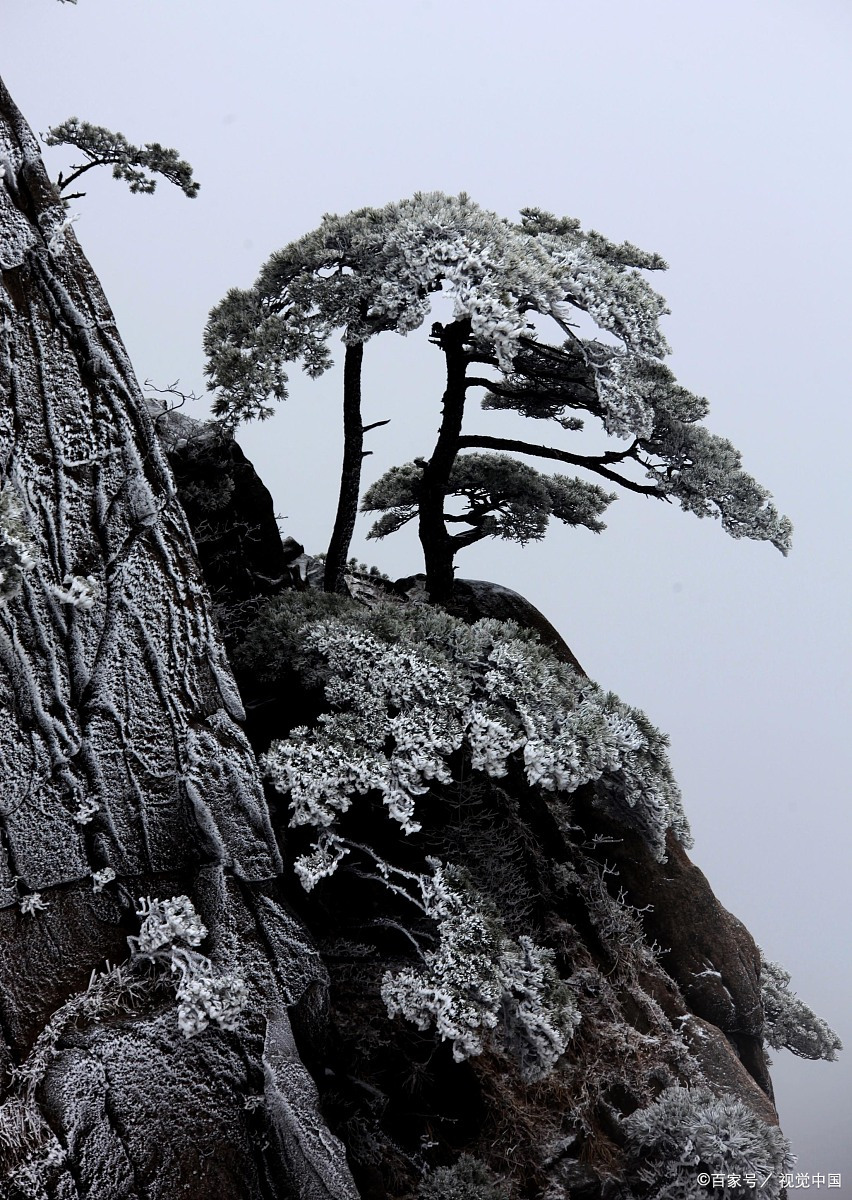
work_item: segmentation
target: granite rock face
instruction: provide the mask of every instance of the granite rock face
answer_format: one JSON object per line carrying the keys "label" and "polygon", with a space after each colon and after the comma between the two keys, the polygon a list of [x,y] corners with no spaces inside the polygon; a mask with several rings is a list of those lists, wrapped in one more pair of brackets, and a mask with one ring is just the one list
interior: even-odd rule
{"label": "granite rock face", "polygon": [[[65,222],[66,211],[44,172],[33,135],[0,83],[0,537],[3,563],[0,616],[0,1196],[5,1200],[112,1200],[300,1196],[324,1199],[356,1195],[342,1147],[323,1123],[314,1086],[295,1049],[287,1013],[325,972],[303,928],[288,910],[280,886],[282,862],[254,756],[241,727],[243,708],[230,672],[172,475],[98,282]],[[205,930],[194,943],[144,958],[126,940],[140,933],[139,897],[162,902],[187,896]],[[178,1027],[178,987],[207,1023],[203,1035],[187,1039]],[[224,1021],[212,1001],[229,989],[242,1000]],[[281,547],[267,558],[269,572],[283,570]],[[256,570],[247,538],[244,574]]]}

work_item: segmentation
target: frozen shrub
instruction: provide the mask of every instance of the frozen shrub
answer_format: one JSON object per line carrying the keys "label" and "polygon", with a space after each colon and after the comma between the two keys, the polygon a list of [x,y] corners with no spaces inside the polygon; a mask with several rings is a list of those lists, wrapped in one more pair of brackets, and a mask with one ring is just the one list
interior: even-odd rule
{"label": "frozen shrub", "polygon": [[245,985],[240,978],[230,974],[216,975],[205,959],[203,963],[195,963],[193,971],[183,974],[176,993],[179,1002],[178,1015],[178,1026],[186,1038],[204,1030],[212,1021],[228,1031],[234,1029],[247,1000]]}
{"label": "frozen shrub", "polygon": [[425,1176],[418,1191],[418,1200],[510,1200],[510,1193],[505,1184],[498,1180],[482,1161],[464,1152],[453,1165],[435,1169]]}
{"label": "frozen shrub", "polygon": [[137,913],[144,918],[139,935],[128,939],[133,958],[167,966],[180,977],[175,989],[178,1002],[178,1026],[186,1038],[204,1030],[212,1021],[224,1029],[233,1029],[246,1004],[247,994],[244,983],[233,974],[216,974],[209,959],[196,950],[208,932],[187,896],[182,895],[163,901],[141,898]]}
{"label": "frozen shrub", "polygon": [[196,948],[207,935],[207,928],[203,925],[188,896],[182,895],[163,901],[141,898],[137,915],[144,917],[138,937],[129,939],[134,953],[139,956],[152,956],[159,950],[181,943]]}
{"label": "frozen shrub", "polygon": [[459,871],[430,859],[432,873],[418,877],[423,912],[436,922],[438,946],[423,955],[423,967],[385,973],[381,992],[391,1017],[399,1013],[423,1031],[434,1025],[442,1039],[451,1041],[456,1062],[481,1053],[487,1037],[493,1032],[518,1058],[523,1076],[530,1081],[547,1076],[566,1049],[569,1040],[580,1019],[572,992],[556,973],[552,953],[523,936],[516,942],[509,938],[496,917]]}
{"label": "frozen shrub", "polygon": [[[556,659],[536,638],[510,623],[482,619],[471,626],[447,614],[417,606],[378,604],[371,610],[354,604],[335,606],[330,615],[308,624],[287,612],[288,601],[274,606],[248,637],[260,651],[268,640],[268,626],[277,626],[288,641],[299,637],[306,673],[323,680],[331,712],[323,714],[315,728],[297,727],[286,740],[273,743],[263,762],[273,786],[290,796],[292,825],[309,825],[334,835],[338,818],[349,810],[357,795],[380,793],[391,815],[407,834],[419,830],[415,800],[435,783],[451,783],[449,758],[461,749],[474,769],[499,779],[516,760],[530,785],[549,791],[573,792],[583,784],[595,781],[601,800],[624,810],[662,858],[668,828],[688,843],[688,828],[666,753],[666,739],[643,715]],[[304,878],[317,881],[318,842]],[[330,875],[340,858],[326,855]]]}
{"label": "frozen shrub", "polygon": [[789,989],[791,975],[777,963],[767,960],[761,954],[761,988],[765,1017],[764,1035],[767,1043],[775,1049],[787,1048],[799,1057],[834,1061],[843,1045],[836,1033]]}
{"label": "frozen shrub", "polygon": [[655,1102],[624,1119],[628,1151],[633,1155],[632,1175],[649,1189],[645,1194],[657,1200],[693,1200],[707,1192],[697,1182],[698,1173],[724,1175],[726,1182],[712,1193],[722,1199],[751,1195],[759,1188],[764,1200],[777,1200],[780,1194],[779,1174],[789,1169],[795,1161],[779,1128],[765,1124],[749,1107],[729,1093],[718,1097],[706,1087],[689,1088],[677,1086],[666,1089]]}

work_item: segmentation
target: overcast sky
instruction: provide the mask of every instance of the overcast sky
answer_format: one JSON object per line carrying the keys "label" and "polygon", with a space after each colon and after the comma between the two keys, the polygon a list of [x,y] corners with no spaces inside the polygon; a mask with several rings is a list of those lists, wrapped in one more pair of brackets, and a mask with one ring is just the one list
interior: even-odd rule
{"label": "overcast sky", "polygon": [[[852,1044],[849,856],[850,601],[849,534],[849,224],[852,9],[847,0],[575,0],[361,1],[203,0],[2,0],[0,72],[36,132],[71,115],[178,148],[194,167],[203,190],[192,202],[163,181],[153,197],[129,195],[123,184],[89,173],[76,230],[106,289],[140,378],[204,391],[201,334],[208,311],[231,286],[249,286],[268,253],[315,227],[324,213],[400,199],[418,190],[466,191],[481,204],[511,218],[527,204],[580,218],[585,226],[662,253],[671,270],[654,281],[673,309],[665,324],[680,382],[711,399],[710,428],[730,438],[795,526],[794,548],[787,561],[767,544],[731,541],[715,523],[627,494],[609,509],[604,535],[555,528],[534,548],[485,543],[459,557],[459,574],[498,581],[524,593],[553,620],[591,676],[649,714],[672,738],[672,756],[696,839],[693,856],[723,903],[743,919],[768,956],[785,964],[799,993]],[[271,422],[244,430],[241,442],[273,493],[284,531],[317,552],[330,536],[340,449],[339,377],[312,382],[295,372],[291,398]],[[365,420],[392,419],[371,437],[365,482],[432,447],[441,389],[441,359],[422,332],[375,341],[365,355]],[[778,1051],[773,1072],[782,1122],[804,1171],[852,1175],[850,1055],[839,1064],[803,1063]],[[414,536],[366,543],[364,518],[353,551],[395,576],[422,569]],[[494,433],[501,417],[473,411],[465,428]],[[65,151],[48,152],[53,174],[75,160]]]}

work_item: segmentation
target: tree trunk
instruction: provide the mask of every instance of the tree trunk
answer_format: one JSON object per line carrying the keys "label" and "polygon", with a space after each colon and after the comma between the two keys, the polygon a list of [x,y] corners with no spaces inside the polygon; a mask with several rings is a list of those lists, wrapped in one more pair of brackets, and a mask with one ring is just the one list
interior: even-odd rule
{"label": "tree trunk", "polygon": [[420,495],[419,534],[426,566],[426,588],[432,603],[446,604],[451,600],[454,580],[453,559],[458,547],[446,528],[444,509],[451,471],[458,452],[464,411],[468,357],[463,347],[470,334],[470,321],[463,320],[441,328],[439,343],[445,354],[447,366],[447,382],[442,403],[442,419],[438,437],[432,456],[424,469]]}
{"label": "tree trunk", "polygon": [[346,593],[344,578],[348,552],[355,526],[357,515],[363,454],[363,429],[361,413],[361,372],[363,357],[363,342],[346,346],[344,365],[343,410],[344,444],[341,480],[337,512],[327,554],[324,578],[324,590],[328,592]]}
{"label": "tree trunk", "polygon": [[[45,174],[34,137],[0,83],[0,394],[0,535],[6,592],[0,611],[0,1189],[13,1200],[181,1200],[355,1196],[341,1147],[322,1125],[313,1086],[296,1053],[286,1010],[309,988],[324,985],[317,956],[279,898],[281,862],[252,753],[237,723],[243,710],[220,645],[174,486],[105,298],[72,233],[61,231],[66,211]],[[157,989],[142,985],[128,954],[127,935],[139,932],[136,897],[168,898],[187,893],[210,931],[201,948],[217,970],[239,975],[247,987],[248,1005],[233,1032],[212,1025],[190,1039],[178,1032],[174,985],[166,970]],[[91,976],[108,962],[122,964],[112,996]],[[22,543],[35,563],[20,571]],[[16,570],[22,576],[19,592],[8,596]]]}

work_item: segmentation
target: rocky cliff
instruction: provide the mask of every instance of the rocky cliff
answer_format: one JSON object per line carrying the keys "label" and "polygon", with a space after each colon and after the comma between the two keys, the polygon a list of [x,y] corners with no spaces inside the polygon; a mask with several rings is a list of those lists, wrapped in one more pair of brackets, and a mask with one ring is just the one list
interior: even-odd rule
{"label": "rocky cliff", "polygon": [[0,1197],[4,1200],[340,1200],[357,1196],[435,1200],[693,1197],[707,1192],[700,1173],[723,1172],[729,1195],[746,1195],[759,1171],[766,1196],[779,1196],[788,1154],[773,1107],[763,1043],[831,1058],[837,1040],[790,992],[784,971],[762,960],[748,933],[718,903],[687,855],[688,827],[659,730],[588,678],[557,632],[515,592],[471,580],[457,588],[448,611],[424,604],[417,577],[395,583],[353,569],[347,598],[318,593],[319,563],[278,535],[268,494],[235,443],[213,428],[146,408],[105,299],[40,162],[34,137],[0,84],[0,757]]}
{"label": "rocky cliff", "polygon": [[303,1196],[355,1196],[343,1149],[319,1114],[316,1088],[296,1052],[288,1011],[326,978],[321,960],[281,893],[282,863],[254,756],[239,723],[244,712],[228,667],[173,479],[100,287],[65,221],[67,213],[43,170],[35,139],[0,83],[0,761],[0,1194],[5,1200]]}
{"label": "rocky cliff", "polygon": [[[325,827],[340,829],[339,862],[306,877],[305,807],[276,771],[276,749],[336,716],[358,709],[352,690],[336,691],[330,630],[347,627],[426,651],[436,636],[423,614],[421,577],[391,583],[352,565],[349,602],[319,594],[321,568],[292,541],[283,547],[267,493],[233,441],[211,429],[166,416],[159,421],[247,713],[246,733],[267,767],[267,797],[285,857],[302,876],[284,885],[322,960],[324,974],[294,1016],[297,1045],[319,1088],[323,1114],[345,1145],[359,1192],[364,1197],[700,1196],[702,1171],[740,1175],[729,1195],[747,1194],[752,1168],[779,1179],[788,1154],[778,1127],[764,1045],[773,1038],[760,952],[745,927],[723,908],[687,852],[688,834],[677,813],[658,825],[604,770],[572,787],[533,786],[516,753],[501,770],[473,769],[470,747],[448,752],[446,773],[435,772],[418,796],[416,828],[401,831],[373,791]],[[452,936],[451,919],[422,902],[448,863],[467,904],[482,911],[494,946],[525,948],[527,975],[504,988],[491,1024],[482,1011],[472,1052],[461,1036],[448,973],[436,964]],[[515,591],[481,581],[459,581],[440,641],[488,625],[492,642],[527,631],[561,670],[585,680],[580,663],[549,622]],[[552,1061],[518,1032],[520,1009],[539,1007],[537,1035],[559,1006],[546,1003],[541,978],[549,972],[567,991],[573,1017],[551,1036]],[[429,976],[418,1006],[400,1003],[394,979]],[[364,659],[348,671],[350,684],[385,665],[362,648]],[[467,1000],[486,1009],[486,983],[466,977]],[[824,1031],[821,1053],[832,1054],[830,1032]],[[800,1020],[817,1020],[800,1005]]]}

